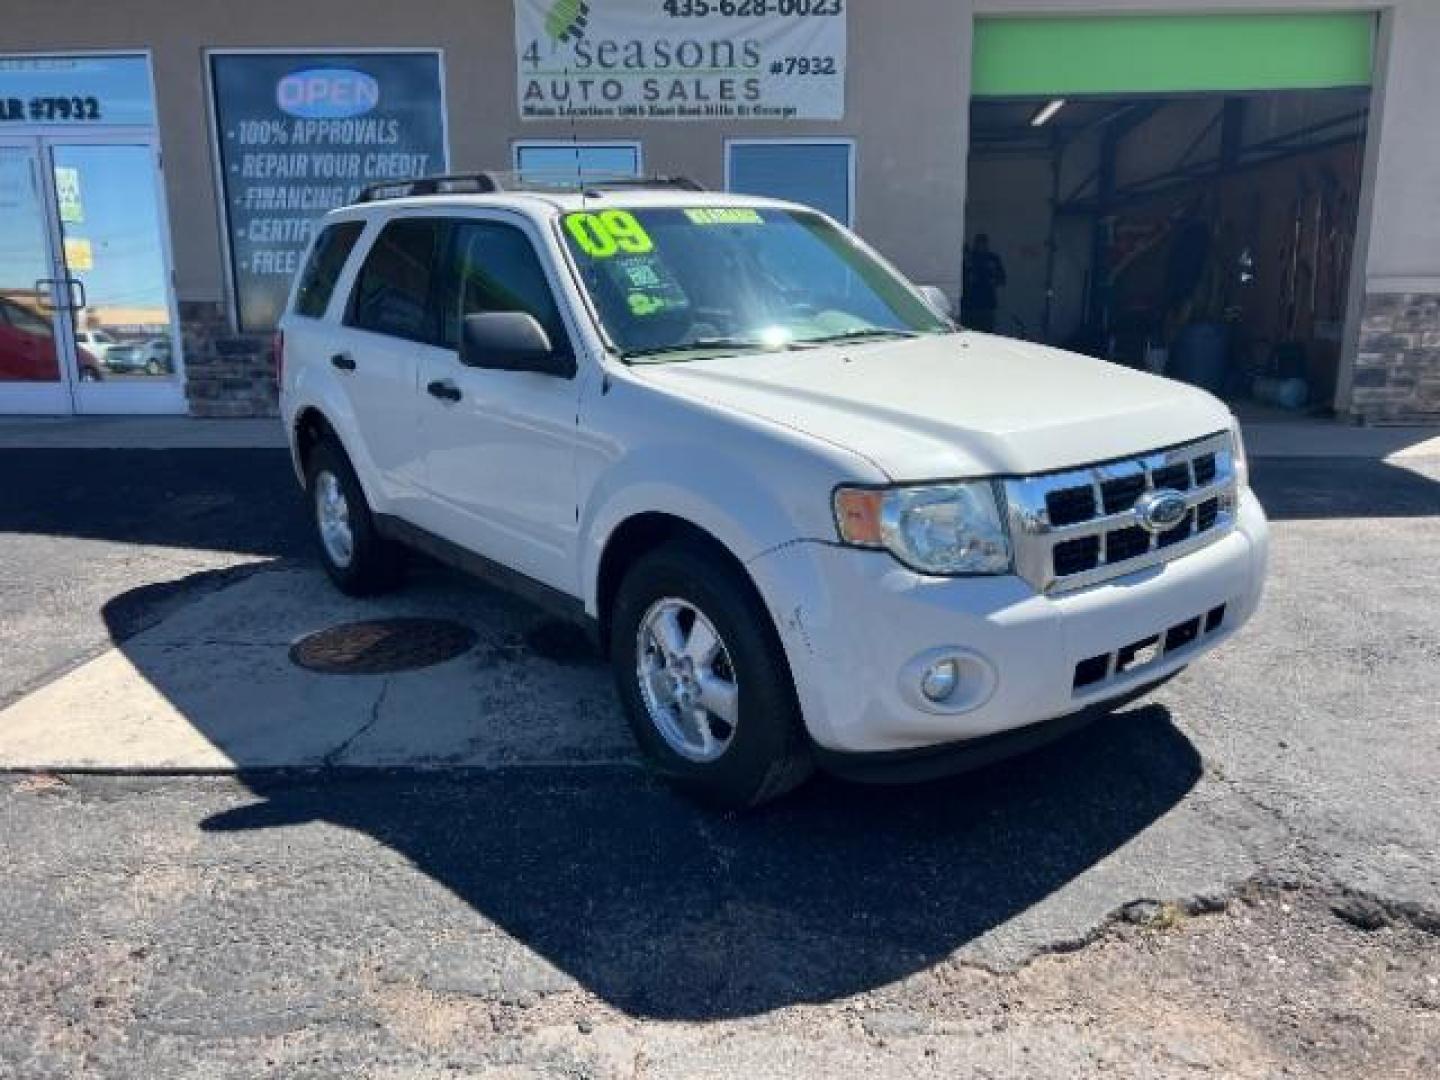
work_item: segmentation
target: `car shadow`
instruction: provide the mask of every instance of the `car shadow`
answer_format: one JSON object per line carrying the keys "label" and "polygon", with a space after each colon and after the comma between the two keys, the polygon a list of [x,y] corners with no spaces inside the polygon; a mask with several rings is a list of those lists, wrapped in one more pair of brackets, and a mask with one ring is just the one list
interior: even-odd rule
{"label": "car shadow", "polygon": [[[317,824],[355,832],[387,846],[490,922],[614,1007],[638,1017],[690,1020],[751,1016],[793,1004],[833,1001],[921,972],[1033,907],[1130,842],[1180,803],[1202,776],[1201,759],[1161,704],[1134,705],[1028,755],[943,781],[907,786],[861,786],[821,776],[779,802],[740,816],[715,813],[683,799],[635,765],[611,762],[476,769],[255,768],[242,758],[236,777],[256,800],[201,821],[204,832],[222,834]],[[607,667],[584,636],[541,617],[515,619],[517,601],[437,566],[421,566],[413,590],[467,590],[463,603],[480,625],[527,627],[504,635],[505,662],[512,671],[520,652],[558,677],[578,678],[610,697]],[[171,588],[154,584],[116,598],[104,609],[120,649],[146,680],[214,746],[235,746],[236,723],[265,731],[275,720],[252,706],[247,720],[195,693],[194,673],[127,635],[170,603]],[[188,591],[226,586],[227,571],[197,574]],[[596,725],[578,700],[564,726]],[[616,727],[611,744],[629,740],[612,708],[597,721]]]}
{"label": "car shadow", "polygon": [[911,787],[866,788],[822,777],[783,801],[747,815],[721,815],[696,807],[632,768],[451,773],[295,774],[248,772],[239,776],[259,801],[211,816],[200,827],[215,834],[323,823],[367,835],[397,852],[481,915],[614,1007],[636,1017],[689,1020],[750,1016],[786,1006],[836,1000],[922,971],[1046,898],[1130,841],[1178,803],[1202,775],[1199,756],[1159,704],[1131,708],[1034,754],[962,777]]}

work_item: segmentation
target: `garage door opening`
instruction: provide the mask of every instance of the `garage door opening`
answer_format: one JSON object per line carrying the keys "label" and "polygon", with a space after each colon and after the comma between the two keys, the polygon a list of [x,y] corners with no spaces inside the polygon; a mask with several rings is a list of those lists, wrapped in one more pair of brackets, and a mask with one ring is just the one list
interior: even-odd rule
{"label": "garage door opening", "polygon": [[[1369,39],[1367,24],[1286,20],[1275,26],[1251,18],[1210,21],[1162,17],[1089,20],[995,20],[1000,34],[977,31],[976,92],[972,98],[962,321],[975,328],[1050,344],[1192,382],[1219,394],[1250,415],[1327,414],[1334,410],[1344,351],[1350,269],[1354,259],[1369,103]],[[1271,55],[1254,71],[1223,65],[1212,71],[1194,67],[1197,51],[1184,44],[1202,30],[1234,42],[1267,30],[1314,30],[1291,65]],[[1037,62],[1062,46],[1072,62],[1057,73]],[[1164,65],[1167,48],[1191,65]],[[1129,59],[1138,49],[1149,66],[1139,71]],[[1077,48],[1098,66],[1073,61]],[[1335,26],[1347,24],[1352,32],[1336,39]]]}

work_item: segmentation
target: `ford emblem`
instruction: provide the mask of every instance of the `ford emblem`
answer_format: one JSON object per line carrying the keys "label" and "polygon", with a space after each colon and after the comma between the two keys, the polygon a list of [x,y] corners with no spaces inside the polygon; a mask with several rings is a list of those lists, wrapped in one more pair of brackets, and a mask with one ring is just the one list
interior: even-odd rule
{"label": "ford emblem", "polygon": [[368,112],[379,104],[380,95],[378,82],[371,76],[361,71],[343,68],[314,68],[291,73],[280,79],[276,87],[276,102],[283,111],[293,116],[308,119],[337,119],[357,116]]}
{"label": "ford emblem", "polygon": [[1152,534],[1164,533],[1180,525],[1185,519],[1189,509],[1186,499],[1180,492],[1169,489],[1157,489],[1143,494],[1135,504],[1134,511],[1139,525]]}

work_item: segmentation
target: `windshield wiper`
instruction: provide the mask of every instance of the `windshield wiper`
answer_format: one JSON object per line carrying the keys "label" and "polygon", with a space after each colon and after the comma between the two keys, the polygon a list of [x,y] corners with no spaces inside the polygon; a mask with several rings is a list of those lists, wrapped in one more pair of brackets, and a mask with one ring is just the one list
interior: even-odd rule
{"label": "windshield wiper", "polygon": [[715,337],[704,337],[685,342],[639,349],[625,350],[619,354],[621,359],[626,360],[671,354],[719,349],[724,350],[770,350],[774,347],[764,342],[750,339]]}
{"label": "windshield wiper", "polygon": [[820,337],[797,339],[795,345],[815,345],[864,340],[875,338],[897,338],[906,339],[921,336],[919,331],[870,327]]}

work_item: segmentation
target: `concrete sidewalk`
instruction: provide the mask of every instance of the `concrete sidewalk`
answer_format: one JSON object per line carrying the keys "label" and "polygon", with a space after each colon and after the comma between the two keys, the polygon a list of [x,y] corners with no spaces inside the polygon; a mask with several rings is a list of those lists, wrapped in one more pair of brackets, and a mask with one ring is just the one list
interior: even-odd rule
{"label": "concrete sidewalk", "polygon": [[[31,448],[66,449],[206,449],[283,448],[287,443],[279,419],[222,420],[181,417],[86,417],[58,418],[0,417],[0,449]],[[1393,460],[1422,457],[1440,457],[1440,427],[1357,427],[1332,421],[1297,419],[1243,422],[1249,454],[1255,457],[1330,457]]]}

